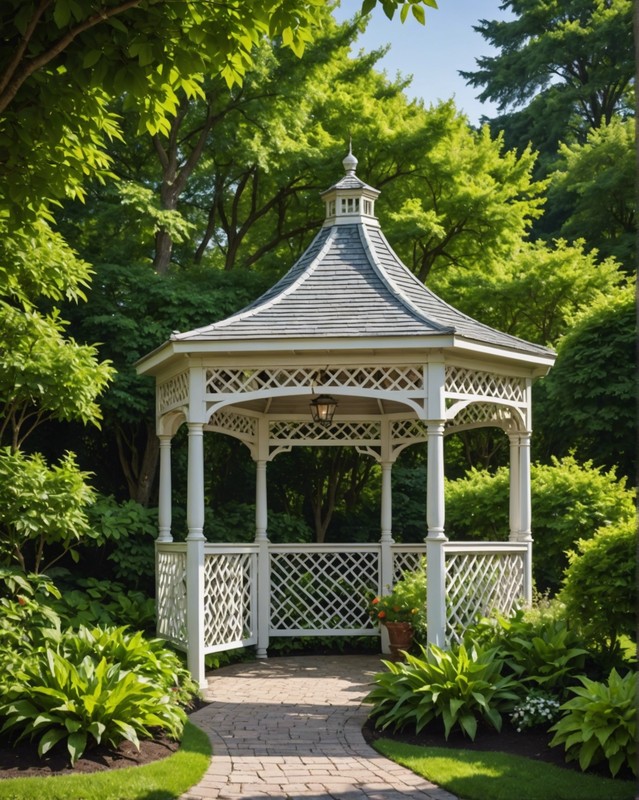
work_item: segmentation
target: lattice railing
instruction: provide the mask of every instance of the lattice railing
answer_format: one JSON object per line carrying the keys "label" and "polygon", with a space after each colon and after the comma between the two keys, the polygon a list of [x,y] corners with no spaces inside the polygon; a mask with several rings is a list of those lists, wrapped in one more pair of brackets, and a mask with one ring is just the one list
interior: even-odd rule
{"label": "lattice railing", "polygon": [[451,643],[460,641],[464,631],[479,618],[497,611],[508,616],[524,595],[524,582],[526,559],[528,551],[525,544],[506,544],[501,547],[484,543],[477,545],[450,542],[445,545],[446,562],[447,641]]}
{"label": "lattice railing", "polygon": [[322,369],[320,377],[314,368],[228,369],[206,369],[206,391],[210,394],[240,394],[285,388],[305,388],[309,390],[321,384],[322,389],[349,387],[372,391],[395,392],[399,391],[414,392],[423,390],[423,367],[417,366],[379,366],[350,368],[340,367]]}
{"label": "lattice railing", "polygon": [[255,617],[256,593],[256,581],[255,554],[251,552],[205,553],[204,574],[204,648],[208,652],[252,644],[256,643]]}
{"label": "lattice railing", "polygon": [[393,559],[393,581],[394,583],[400,580],[404,572],[409,571],[415,571],[422,566],[422,559],[425,559],[426,553],[426,544],[416,544],[414,545],[395,545],[392,547]]}
{"label": "lattice railing", "polygon": [[173,546],[171,551],[159,551],[157,555],[157,580],[156,599],[157,631],[158,635],[169,640],[178,646],[183,647],[187,645],[186,569],[186,553],[184,545],[180,551]]}
{"label": "lattice railing", "polygon": [[169,410],[188,404],[189,400],[189,377],[187,371],[180,373],[164,383],[160,384],[157,388],[157,403],[158,413],[162,414]]}
{"label": "lattice railing", "polygon": [[506,376],[454,366],[446,366],[446,375],[445,389],[447,397],[488,397],[522,403],[526,402],[526,379]]}
{"label": "lattice railing", "polygon": [[277,546],[271,549],[271,633],[275,635],[346,634],[373,632],[373,625],[366,612],[368,595],[378,591],[379,556],[377,548],[363,546],[348,549],[334,546],[325,549],[316,545],[304,548]]}

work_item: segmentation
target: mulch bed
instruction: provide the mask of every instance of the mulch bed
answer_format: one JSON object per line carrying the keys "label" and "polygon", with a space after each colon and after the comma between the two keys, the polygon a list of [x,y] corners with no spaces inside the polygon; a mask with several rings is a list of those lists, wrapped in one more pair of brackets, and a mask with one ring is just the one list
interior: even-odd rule
{"label": "mulch bed", "polygon": [[[158,731],[152,740],[140,740],[140,751],[130,742],[124,741],[115,749],[102,744],[86,750],[82,758],[78,759],[74,768],[71,768],[66,743],[59,743],[41,759],[37,752],[37,739],[33,742],[23,742],[16,746],[11,746],[11,742],[6,739],[6,733],[0,740],[0,779],[23,777],[45,777],[55,775],[86,774],[134,766],[141,766],[168,757],[179,748],[179,744]],[[191,713],[205,705],[203,701],[196,698],[187,713]]]}

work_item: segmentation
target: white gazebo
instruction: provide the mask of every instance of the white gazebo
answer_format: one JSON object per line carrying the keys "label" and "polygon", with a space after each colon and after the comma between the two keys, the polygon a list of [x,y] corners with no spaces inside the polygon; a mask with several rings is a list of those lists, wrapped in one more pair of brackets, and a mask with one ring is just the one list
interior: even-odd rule
{"label": "white gazebo", "polygon": [[[173,336],[138,362],[138,373],[156,376],[157,430],[160,441],[159,531],[157,546],[158,633],[186,651],[190,670],[198,683],[204,684],[204,655],[253,643],[264,658],[271,636],[377,634],[366,613],[366,593],[381,590],[426,555],[428,640],[441,646],[456,639],[475,615],[498,608],[507,613],[520,598],[531,600],[530,438],[532,381],[550,369],[555,357],[549,349],[494,330],[455,310],[430,291],[402,264],[383,235],[374,211],[379,192],[356,177],[357,160],[350,151],[344,161],[345,177],[322,194],[327,219],[304,254],[279,282],[247,308],[220,322]],[[376,544],[277,545],[268,539],[267,466],[272,459],[297,446],[353,446],[381,464],[381,536]],[[486,543],[450,542],[444,532],[444,435],[485,425],[501,428],[510,440],[510,531],[508,541]],[[249,545],[207,543],[203,534],[205,508],[203,436],[208,431],[224,433],[245,442],[256,465],[255,540]],[[397,545],[392,538],[391,469],[400,451],[417,442],[427,442],[427,534],[424,545]],[[188,430],[187,542],[171,541],[171,440],[183,423]]]}

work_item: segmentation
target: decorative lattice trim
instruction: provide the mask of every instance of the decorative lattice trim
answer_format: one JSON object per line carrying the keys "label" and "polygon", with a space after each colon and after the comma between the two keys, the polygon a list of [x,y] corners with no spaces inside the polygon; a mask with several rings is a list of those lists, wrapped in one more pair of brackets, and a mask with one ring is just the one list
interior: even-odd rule
{"label": "decorative lattice trim", "polygon": [[455,427],[470,426],[484,424],[491,424],[509,430],[514,428],[516,423],[512,409],[501,405],[483,402],[485,403],[472,403],[466,406],[462,409],[452,418],[447,421],[448,427]]}
{"label": "decorative lattice trim", "polygon": [[157,624],[157,634],[181,646],[187,645],[186,564],[186,552],[159,552],[157,562],[157,598],[156,602]]}
{"label": "decorative lattice trim", "polygon": [[162,414],[172,409],[189,404],[189,379],[188,372],[184,371],[157,387],[157,405],[159,413]]}
{"label": "decorative lattice trim", "polygon": [[393,584],[400,580],[405,572],[411,572],[416,571],[422,567],[422,559],[425,564],[426,548],[425,546],[416,546],[416,550],[412,551],[403,550],[400,552],[393,551]]}
{"label": "decorative lattice trim", "polygon": [[448,642],[460,642],[465,630],[479,618],[490,614],[496,610],[505,615],[509,615],[524,595],[524,575],[525,553],[457,553],[453,552],[446,555],[447,637]]}
{"label": "decorative lattice trim", "polygon": [[523,404],[526,400],[526,380],[522,378],[511,377],[454,366],[447,366],[445,388],[447,397],[485,397],[506,400]]}
{"label": "decorative lattice trim", "polygon": [[368,595],[378,591],[379,558],[377,552],[329,552],[316,551],[312,552],[288,552],[273,553],[271,557],[271,631],[344,629],[375,629],[366,612]]}
{"label": "decorative lattice trim", "polygon": [[311,421],[302,421],[272,420],[269,425],[269,438],[271,442],[297,442],[301,440],[332,441],[353,444],[379,442],[381,435],[381,426],[379,422],[341,422],[335,421],[327,428]]}
{"label": "decorative lattice trim", "polygon": [[208,427],[215,430],[218,430],[245,440],[255,441],[257,437],[257,430],[258,424],[255,417],[239,414],[235,412],[220,410],[212,416]]}
{"label": "decorative lattice trim", "polygon": [[254,557],[249,552],[236,554],[207,554],[205,558],[204,571],[204,644],[205,648],[215,648],[225,644],[249,643],[255,641],[253,619],[253,603],[252,580],[256,580],[256,573],[254,567]]}
{"label": "decorative lattice trim", "polygon": [[[316,369],[304,368],[275,368],[271,369],[206,369],[206,393],[211,394],[242,394],[286,388],[304,388],[310,391],[318,386],[318,374]],[[420,366],[387,367],[331,368],[321,369],[321,389],[326,390],[350,387],[371,391],[390,392],[418,392],[423,390],[423,370]]]}

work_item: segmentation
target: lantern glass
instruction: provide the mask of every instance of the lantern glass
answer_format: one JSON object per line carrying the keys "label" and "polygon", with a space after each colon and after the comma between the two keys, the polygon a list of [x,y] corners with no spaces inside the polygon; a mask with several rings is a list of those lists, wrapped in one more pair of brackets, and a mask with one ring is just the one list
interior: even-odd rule
{"label": "lantern glass", "polygon": [[337,405],[337,401],[332,397],[328,395],[321,395],[310,400],[310,406],[312,417],[315,422],[327,427],[332,423],[333,418]]}

